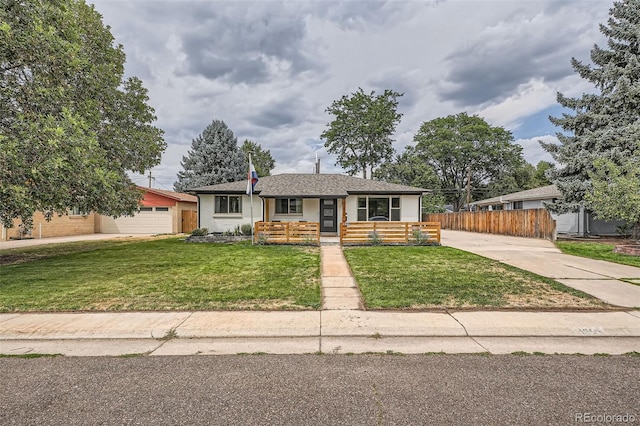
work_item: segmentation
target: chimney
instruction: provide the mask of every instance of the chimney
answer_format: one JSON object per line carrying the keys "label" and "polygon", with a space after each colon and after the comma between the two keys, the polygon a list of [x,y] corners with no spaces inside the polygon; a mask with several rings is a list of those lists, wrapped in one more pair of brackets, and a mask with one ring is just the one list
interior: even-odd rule
{"label": "chimney", "polygon": [[320,159],[319,159],[316,151],[316,157],[315,170],[315,174],[320,174]]}

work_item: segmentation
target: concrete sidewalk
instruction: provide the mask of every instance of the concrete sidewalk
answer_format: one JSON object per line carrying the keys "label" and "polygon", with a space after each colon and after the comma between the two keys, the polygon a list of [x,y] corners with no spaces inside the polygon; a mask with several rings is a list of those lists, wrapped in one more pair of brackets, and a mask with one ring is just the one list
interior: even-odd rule
{"label": "concrete sidewalk", "polygon": [[283,354],[324,353],[425,353],[429,352],[502,354],[515,352],[576,353],[590,354],[597,353],[620,354],[640,350],[640,311],[596,312],[513,312],[503,311],[417,312],[409,313],[342,310],[293,312],[199,312],[0,314],[0,354],[50,353],[77,356],[111,356],[137,354],[152,355],[232,354],[261,352]]}
{"label": "concrete sidewalk", "polygon": [[447,230],[442,230],[441,240],[443,245],[474,253],[492,259],[553,279],[563,284],[594,296],[613,305],[625,307],[640,307],[640,287],[620,280],[625,279],[640,280],[640,268],[563,254],[552,242],[546,240]]}

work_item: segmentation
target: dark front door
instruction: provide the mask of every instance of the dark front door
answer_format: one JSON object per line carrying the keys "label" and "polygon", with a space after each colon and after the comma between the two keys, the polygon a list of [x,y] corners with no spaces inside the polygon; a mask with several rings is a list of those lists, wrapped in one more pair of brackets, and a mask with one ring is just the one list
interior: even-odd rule
{"label": "dark front door", "polygon": [[320,232],[337,232],[337,199],[320,199]]}

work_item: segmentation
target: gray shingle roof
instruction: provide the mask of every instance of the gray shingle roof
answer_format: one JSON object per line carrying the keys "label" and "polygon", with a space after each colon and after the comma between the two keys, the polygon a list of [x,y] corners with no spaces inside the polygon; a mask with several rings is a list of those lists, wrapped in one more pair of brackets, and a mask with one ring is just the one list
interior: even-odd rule
{"label": "gray shingle roof", "polygon": [[[320,197],[343,198],[351,194],[420,194],[430,191],[426,189],[384,182],[337,174],[281,174],[279,175],[260,177],[254,193],[264,198],[283,197],[315,198]],[[245,193],[247,180],[208,186],[191,189],[189,192],[198,193]]]}
{"label": "gray shingle roof", "polygon": [[518,201],[533,200],[543,200],[557,198],[561,198],[562,195],[555,185],[547,185],[549,186],[540,187],[518,192],[473,202],[470,204],[481,206]]}

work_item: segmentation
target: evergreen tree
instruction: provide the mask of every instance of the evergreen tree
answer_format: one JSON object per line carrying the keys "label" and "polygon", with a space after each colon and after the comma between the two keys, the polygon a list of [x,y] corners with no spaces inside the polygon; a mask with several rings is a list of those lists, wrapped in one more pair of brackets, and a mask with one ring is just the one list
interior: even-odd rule
{"label": "evergreen tree", "polygon": [[259,144],[247,139],[242,143],[241,150],[244,154],[246,166],[246,170],[248,170],[248,163],[249,153],[251,153],[252,161],[253,164],[259,177],[262,176],[269,176],[275,165],[275,161],[271,155],[270,150],[263,150]]}
{"label": "evergreen tree", "polygon": [[188,152],[187,156],[183,156],[181,163],[183,170],[178,173],[178,179],[174,184],[175,191],[182,192],[197,187],[237,181],[246,178],[247,169],[245,165],[247,161],[237,145],[237,139],[224,122],[219,120],[213,120],[192,143],[191,148]]}
{"label": "evergreen tree", "polygon": [[615,3],[611,10],[608,25],[600,25],[600,30],[608,39],[606,49],[595,45],[591,51],[592,65],[586,65],[573,58],[571,63],[577,73],[595,86],[597,93],[585,94],[578,98],[569,98],[558,93],[558,102],[564,107],[575,111],[575,115],[565,114],[561,117],[549,117],[552,123],[562,128],[567,134],[558,133],[559,144],[541,143],[561,167],[550,171],[548,175],[563,194],[563,199],[549,207],[554,212],[574,211],[583,206],[592,209],[597,215],[601,213],[597,207],[603,204],[588,201],[594,196],[591,176],[602,176],[598,169],[607,163],[609,170],[624,172],[630,169],[624,165],[628,158],[638,158],[638,140],[640,133],[640,0],[628,0]]}

